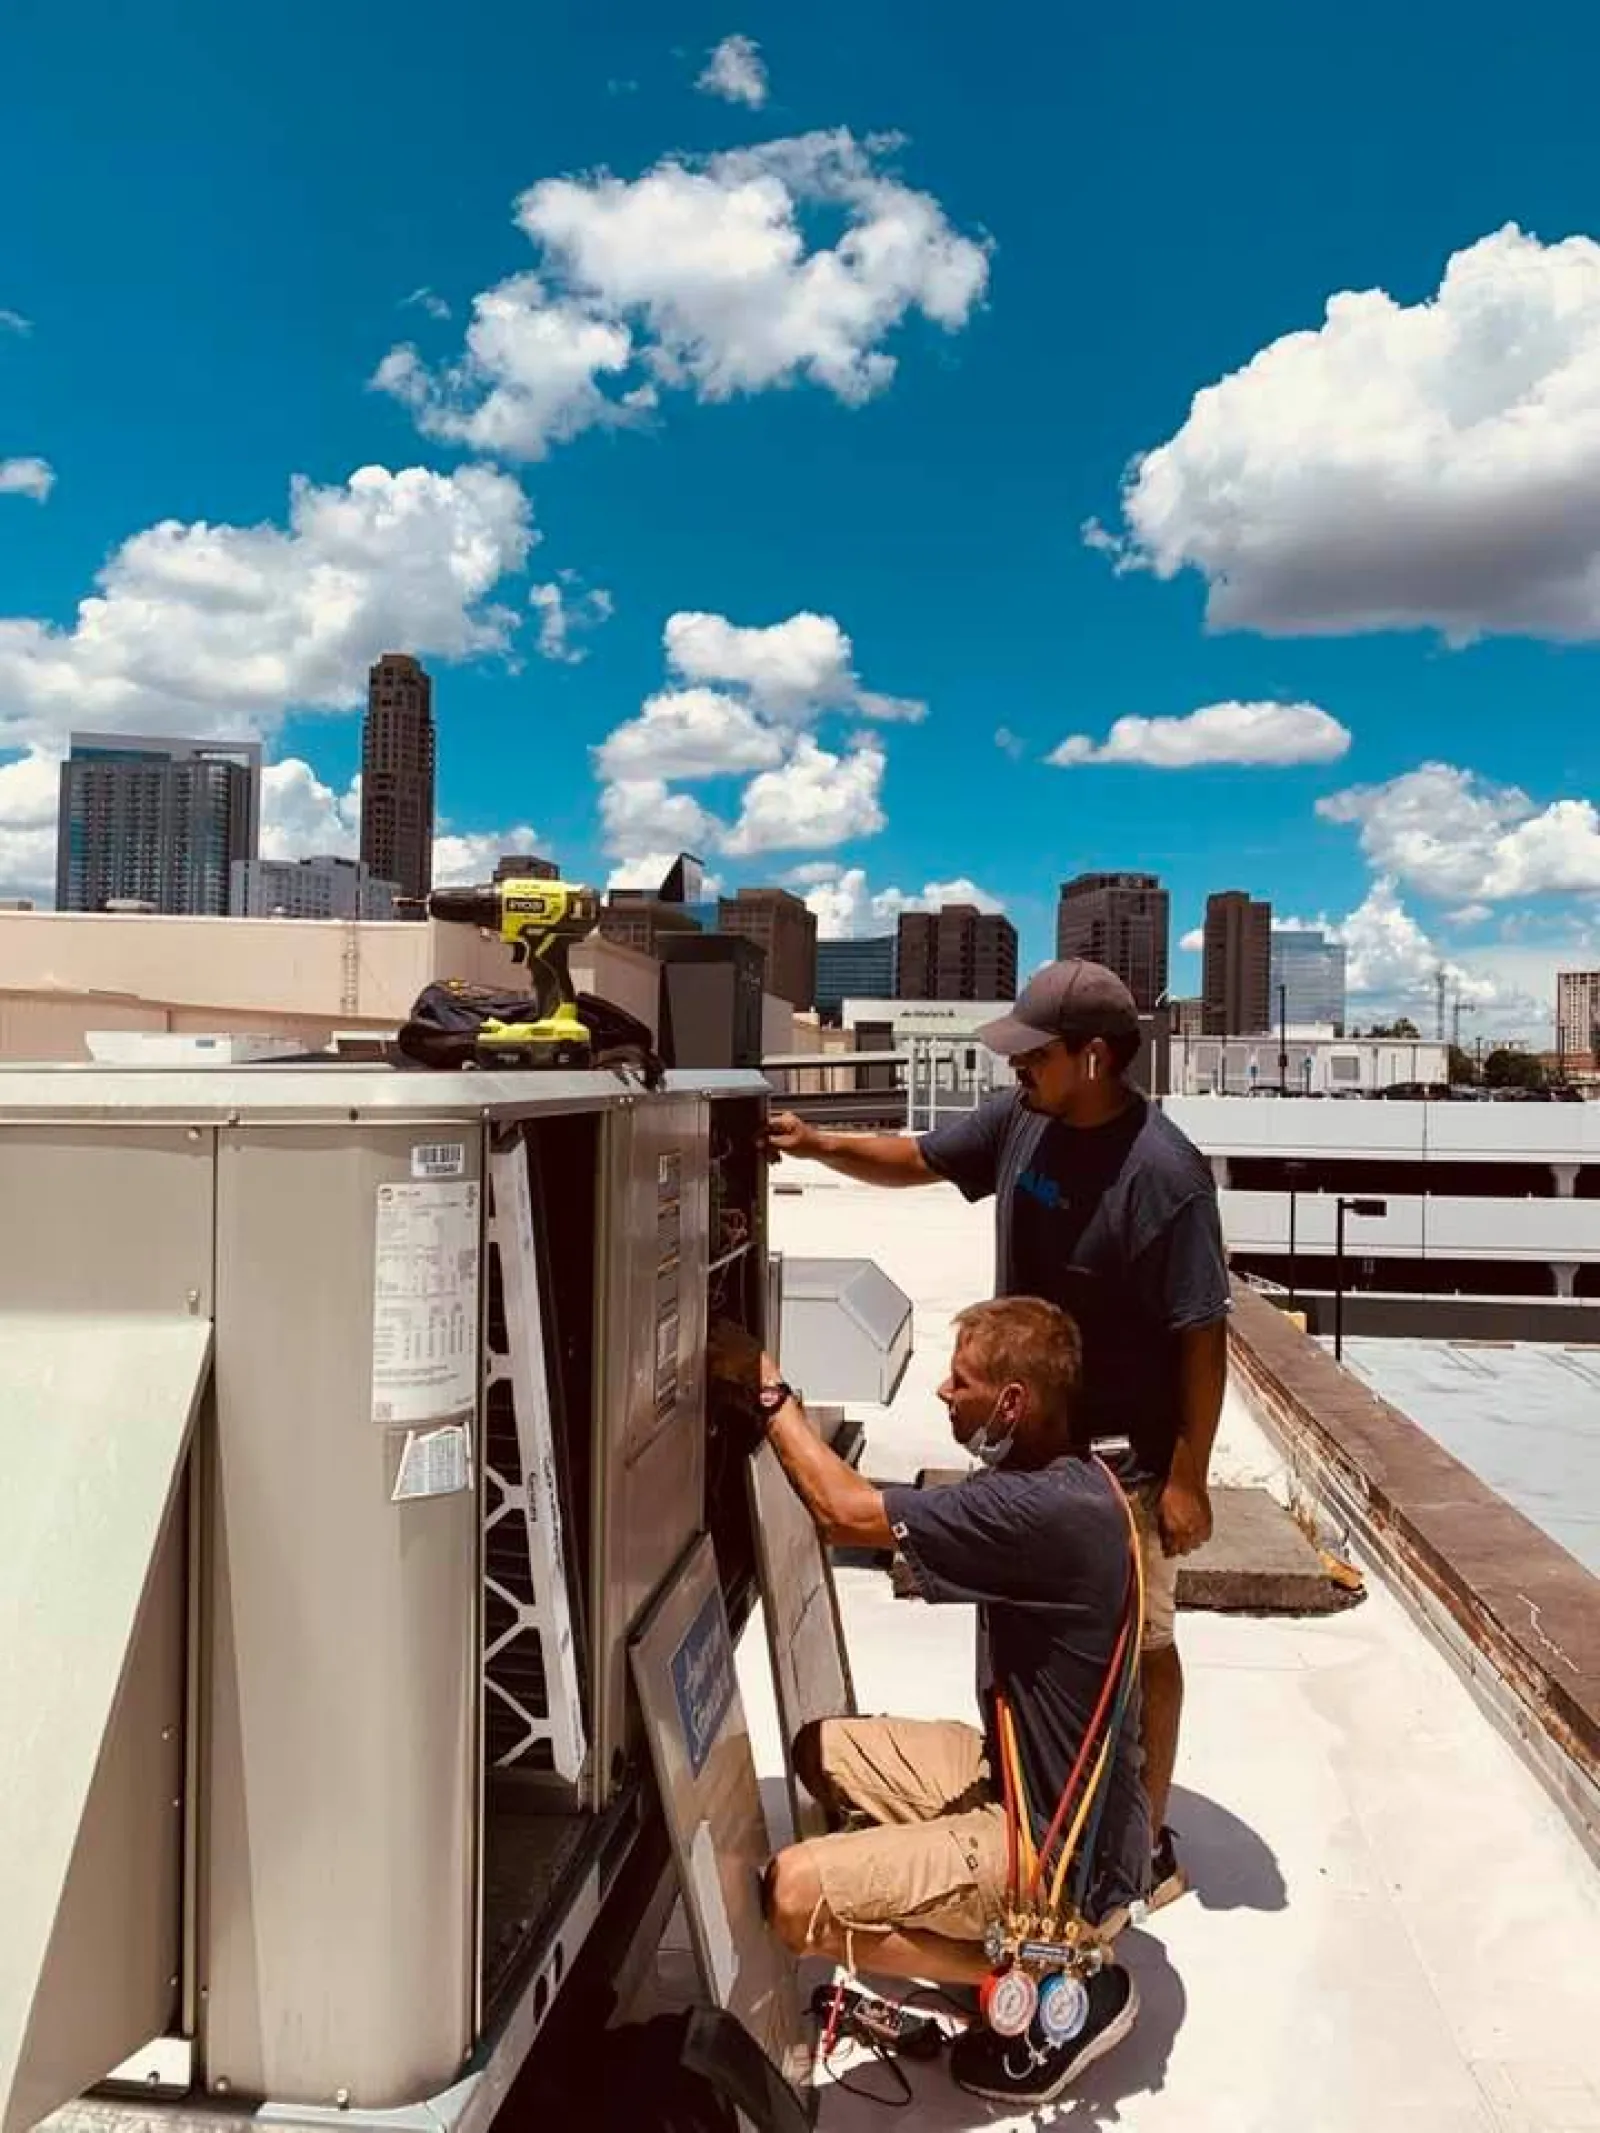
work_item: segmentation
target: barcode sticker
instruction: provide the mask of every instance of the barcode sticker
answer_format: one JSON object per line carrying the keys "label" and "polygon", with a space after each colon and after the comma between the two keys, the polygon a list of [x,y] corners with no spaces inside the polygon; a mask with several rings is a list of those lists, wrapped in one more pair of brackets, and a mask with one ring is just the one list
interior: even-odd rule
{"label": "barcode sticker", "polygon": [[453,1178],[463,1176],[466,1169],[466,1149],[464,1143],[419,1144],[411,1150],[411,1175],[417,1179]]}

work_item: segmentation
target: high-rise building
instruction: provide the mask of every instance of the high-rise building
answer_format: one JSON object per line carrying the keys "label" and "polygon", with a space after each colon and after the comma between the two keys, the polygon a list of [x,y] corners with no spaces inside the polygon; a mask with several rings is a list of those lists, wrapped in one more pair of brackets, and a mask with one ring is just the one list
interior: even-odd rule
{"label": "high-rise building", "polygon": [[1168,989],[1169,896],[1156,875],[1134,872],[1101,872],[1080,875],[1062,885],[1058,901],[1056,951],[1058,958],[1084,957],[1109,967],[1124,981],[1142,1012],[1149,1012]]}
{"label": "high-rise building", "polygon": [[1207,1035],[1255,1034],[1270,1027],[1271,902],[1253,899],[1244,891],[1232,890],[1211,895],[1207,902],[1204,927],[1202,994]]}
{"label": "high-rise building", "polygon": [[97,911],[113,900],[137,900],[164,914],[225,916],[229,909],[232,863],[255,858],[259,836],[261,749],[259,743],[73,733],[60,777],[56,901],[62,911]]}
{"label": "high-rise building", "polygon": [[1182,1037],[1199,1036],[1204,1033],[1204,1001],[1200,996],[1179,997],[1170,1002],[1170,1027],[1172,1035]]}
{"label": "high-rise building", "polygon": [[659,940],[666,934],[699,934],[703,930],[694,916],[680,903],[665,900],[653,891],[617,889],[610,891],[601,907],[598,928],[603,937],[651,956],[656,955]]}
{"label": "high-rise building", "polygon": [[363,730],[360,855],[375,877],[395,882],[405,899],[423,899],[431,888],[435,798],[435,743],[431,678],[414,657],[399,653],[384,653],[369,671],[368,703]]}
{"label": "high-rise building", "polygon": [[847,999],[884,999],[896,996],[896,935],[889,935],[818,940],[817,947],[815,1006],[825,1019],[837,1020]]}
{"label": "high-rise building", "polygon": [[800,1010],[809,1011],[814,1004],[817,979],[817,919],[802,899],[784,889],[776,887],[740,888],[734,898],[722,897],[717,904],[716,931],[754,941],[765,950],[764,990]]}
{"label": "high-rise building", "polygon": [[1585,1056],[1593,1069],[1600,1069],[1600,970],[1588,971],[1561,971],[1557,975],[1556,1028],[1558,1054],[1567,1062]]}
{"label": "high-rise building", "polygon": [[1338,1037],[1344,1034],[1346,1011],[1346,951],[1343,944],[1329,939],[1321,929],[1272,929],[1270,935],[1269,1015],[1272,1026],[1330,1026]]}
{"label": "high-rise building", "polygon": [[389,920],[395,918],[396,884],[373,877],[364,862],[346,857],[321,855],[294,861],[254,860],[233,862],[231,908],[233,916],[326,919]]}
{"label": "high-rise building", "polygon": [[905,999],[954,999],[999,1000],[1015,998],[1017,978],[1017,935],[1013,924],[1002,914],[981,912],[971,904],[950,904],[930,913],[902,912],[898,924],[896,962],[896,996]]}
{"label": "high-rise building", "polygon": [[657,888],[612,888],[602,904],[598,929],[602,936],[651,956],[658,955],[658,942],[666,935],[705,932],[707,914],[702,898],[703,863],[693,854],[679,853]]}

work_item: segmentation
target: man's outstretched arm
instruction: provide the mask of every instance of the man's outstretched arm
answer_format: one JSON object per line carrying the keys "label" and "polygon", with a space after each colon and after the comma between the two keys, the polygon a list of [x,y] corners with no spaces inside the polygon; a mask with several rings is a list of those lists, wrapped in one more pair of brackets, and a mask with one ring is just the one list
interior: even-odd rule
{"label": "man's outstretched arm", "polygon": [[938,1182],[938,1174],[926,1163],[917,1140],[907,1135],[830,1132],[811,1126],[785,1111],[773,1114],[767,1125],[767,1147],[773,1155],[812,1159],[856,1182],[895,1187]]}
{"label": "man's outstretched arm", "polygon": [[[791,1396],[771,1419],[767,1437],[789,1481],[817,1525],[824,1540],[831,1545],[879,1549],[895,1547],[881,1491],[824,1444],[808,1422],[799,1400]],[[775,1373],[768,1366],[762,1382],[771,1383]]]}

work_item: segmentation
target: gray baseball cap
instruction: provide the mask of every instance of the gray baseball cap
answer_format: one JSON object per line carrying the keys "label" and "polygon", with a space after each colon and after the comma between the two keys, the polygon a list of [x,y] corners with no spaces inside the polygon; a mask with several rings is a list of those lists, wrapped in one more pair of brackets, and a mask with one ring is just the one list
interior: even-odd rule
{"label": "gray baseball cap", "polygon": [[1091,1038],[1139,1034],[1138,1008],[1128,987],[1107,967],[1085,959],[1068,959],[1049,964],[1032,977],[1014,1003],[1012,1014],[980,1027],[974,1034],[989,1048],[1007,1059],[1041,1047],[1058,1038]]}

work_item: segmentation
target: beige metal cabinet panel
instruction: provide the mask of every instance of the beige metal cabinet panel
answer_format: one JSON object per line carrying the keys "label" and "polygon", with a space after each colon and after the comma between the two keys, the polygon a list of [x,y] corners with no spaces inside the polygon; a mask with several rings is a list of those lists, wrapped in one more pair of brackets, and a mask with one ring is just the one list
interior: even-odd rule
{"label": "beige metal cabinet panel", "polygon": [[597,1301],[597,1417],[591,1610],[596,1675],[594,1704],[596,1805],[608,1798],[628,1750],[626,1636],[702,1527],[704,1504],[704,1371],[702,1349],[709,1247],[708,1106],[702,1098],[686,1095],[617,1109],[606,1117],[602,1141],[602,1285]]}
{"label": "beige metal cabinet panel", "polygon": [[[102,1124],[0,1125],[0,1225],[0,1302],[6,1310],[138,1311],[211,1316],[213,1135],[204,1127],[109,1122]],[[0,1106],[8,1091],[0,1081]]]}
{"label": "beige metal cabinet panel", "polygon": [[58,1313],[0,1315],[0,1382],[6,1386],[5,1430],[22,1454],[0,1499],[0,1843],[0,2127],[16,2133],[97,2080],[163,2028],[176,2012],[180,1976],[183,1720],[182,1472],[210,1355],[211,1327],[199,1319]]}
{"label": "beige metal cabinet panel", "polygon": [[[202,1970],[209,2083],[284,2101],[392,2105],[436,2092],[451,2079],[471,2044],[475,1966],[477,1499],[473,1490],[399,1504],[390,1501],[405,1434],[373,1422],[375,1229],[380,1188],[412,1184],[415,1145],[457,1141],[481,1204],[481,1131],[464,1123],[448,1132],[388,1125],[242,1128],[221,1133],[218,1164],[218,1337],[208,1757],[204,1786]],[[472,1325],[475,1422],[479,1328]]]}

